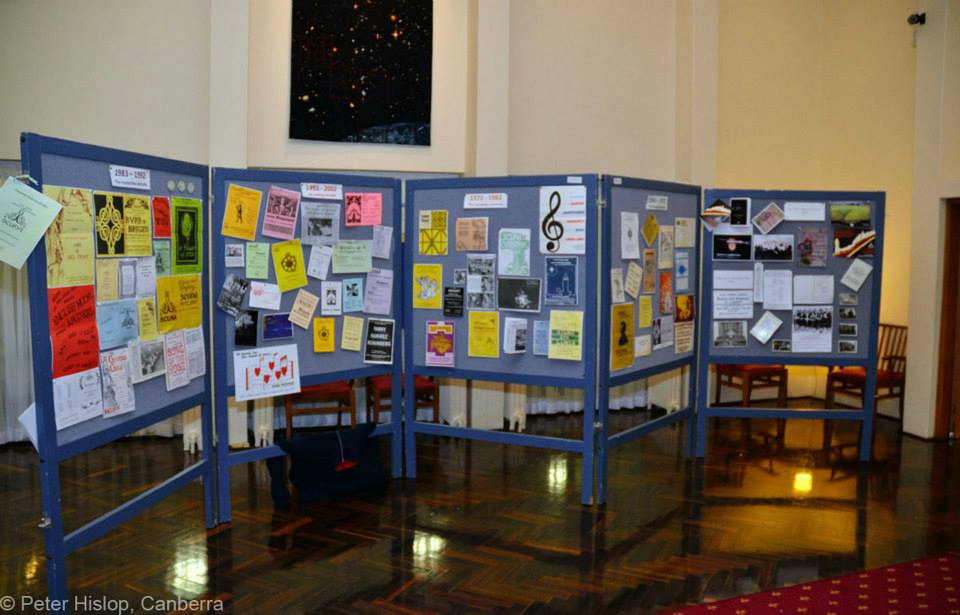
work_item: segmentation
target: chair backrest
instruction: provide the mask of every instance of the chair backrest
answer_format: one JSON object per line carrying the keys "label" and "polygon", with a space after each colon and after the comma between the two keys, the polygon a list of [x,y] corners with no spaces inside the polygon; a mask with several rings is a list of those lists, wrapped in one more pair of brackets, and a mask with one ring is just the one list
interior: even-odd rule
{"label": "chair backrest", "polygon": [[880,323],[878,339],[878,367],[894,374],[905,374],[906,364],[907,326]]}

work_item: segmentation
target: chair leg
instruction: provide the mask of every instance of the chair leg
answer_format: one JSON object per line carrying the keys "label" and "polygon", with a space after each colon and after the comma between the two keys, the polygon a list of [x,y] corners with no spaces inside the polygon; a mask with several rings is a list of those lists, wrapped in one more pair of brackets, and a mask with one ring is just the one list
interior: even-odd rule
{"label": "chair leg", "polygon": [[284,401],[285,405],[285,436],[287,440],[291,440],[293,431],[292,424],[293,416],[291,396],[286,396]]}
{"label": "chair leg", "polygon": [[[832,376],[828,374],[826,395],[825,404],[826,409],[830,409],[834,407],[835,403],[835,392],[834,388],[835,384]],[[832,443],[832,421],[829,419],[824,419],[823,432],[823,440],[822,445],[824,450],[828,450]]]}
{"label": "chair leg", "polygon": [[439,423],[439,397],[438,390],[434,388],[432,396],[433,416],[433,423]]}
{"label": "chair leg", "polygon": [[350,396],[350,406],[349,404],[350,421],[351,427],[356,427],[357,421],[357,415],[356,408],[357,408],[355,391],[351,389]]}
{"label": "chair leg", "polygon": [[372,401],[370,405],[370,409],[372,409],[373,417],[373,422],[378,425],[380,421],[381,406],[380,399],[380,395],[379,391],[374,391],[372,395]]}
{"label": "chair leg", "polygon": [[721,399],[722,377],[719,371],[715,372],[716,376],[715,397],[714,405],[719,406]]}
{"label": "chair leg", "polygon": [[898,390],[899,396],[899,430],[902,434],[903,431],[904,415],[904,410],[905,390],[903,385],[901,385]]}

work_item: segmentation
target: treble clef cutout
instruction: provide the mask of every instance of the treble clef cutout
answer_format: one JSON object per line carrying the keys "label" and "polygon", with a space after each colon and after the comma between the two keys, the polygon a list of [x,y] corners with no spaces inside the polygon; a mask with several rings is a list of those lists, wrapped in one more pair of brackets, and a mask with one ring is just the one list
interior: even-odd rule
{"label": "treble clef cutout", "polygon": [[547,252],[556,252],[560,248],[559,240],[563,237],[564,231],[564,225],[555,218],[561,206],[561,197],[559,191],[555,191],[550,194],[549,203],[550,212],[542,219],[541,228],[542,233],[547,240],[546,246]]}

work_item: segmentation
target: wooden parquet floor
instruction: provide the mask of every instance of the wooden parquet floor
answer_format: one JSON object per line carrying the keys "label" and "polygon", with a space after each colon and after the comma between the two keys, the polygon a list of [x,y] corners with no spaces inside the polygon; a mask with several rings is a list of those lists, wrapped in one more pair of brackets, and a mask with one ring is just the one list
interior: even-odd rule
{"label": "wooden parquet floor", "polygon": [[[304,504],[282,512],[273,510],[267,473],[262,463],[233,469],[233,523],[208,531],[203,526],[200,484],[195,484],[67,559],[71,593],[125,599],[138,606],[143,596],[221,599],[227,613],[400,613],[657,613],[667,609],[953,551],[960,549],[960,484],[952,471],[960,462],[956,446],[899,437],[894,422],[879,420],[874,461],[867,467],[848,461],[855,449],[821,451],[820,421],[789,421],[784,450],[774,450],[761,434],[773,426],[756,420],[747,445],[741,421],[720,423],[706,464],[689,465],[679,456],[680,429],[668,429],[613,451],[608,506],[595,509],[579,505],[580,465],[577,457],[555,452],[430,437],[418,439],[420,477],[415,482],[395,481],[386,494],[357,497],[332,505]],[[124,440],[62,465],[66,527],[71,530],[191,462],[175,439]],[[29,446],[0,446],[0,595],[46,594],[37,460]],[[529,417],[530,430],[559,435],[578,429],[581,416]],[[855,440],[851,424],[838,430],[837,439]],[[630,422],[632,413],[618,413],[617,421]],[[809,491],[798,475],[811,477]]]}

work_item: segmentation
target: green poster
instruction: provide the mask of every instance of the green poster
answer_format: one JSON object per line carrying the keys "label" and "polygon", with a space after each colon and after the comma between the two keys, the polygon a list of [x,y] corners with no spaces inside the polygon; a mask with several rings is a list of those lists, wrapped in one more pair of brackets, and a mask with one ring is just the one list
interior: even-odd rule
{"label": "green poster", "polygon": [[171,200],[171,211],[173,222],[172,254],[173,258],[172,270],[174,274],[198,274],[202,272],[202,227],[201,200],[174,196]]}

